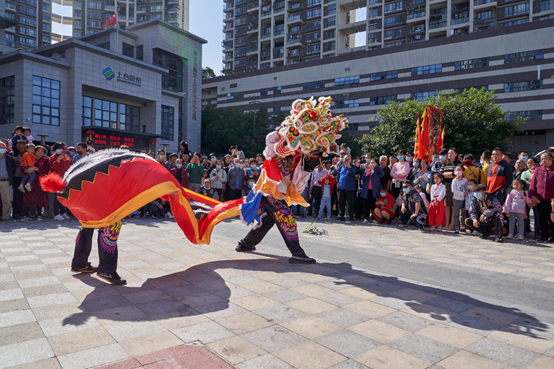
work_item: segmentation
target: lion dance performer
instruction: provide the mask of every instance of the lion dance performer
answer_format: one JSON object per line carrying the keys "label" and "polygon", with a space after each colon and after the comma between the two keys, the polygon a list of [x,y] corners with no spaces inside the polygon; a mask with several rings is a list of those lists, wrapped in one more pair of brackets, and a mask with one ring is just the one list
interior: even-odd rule
{"label": "lion dance performer", "polygon": [[334,116],[330,110],[332,98],[328,97],[320,97],[317,102],[312,98],[308,100],[296,100],[292,105],[291,113],[276,131],[269,134],[266,138],[266,147],[264,151],[265,161],[258,181],[240,208],[241,219],[247,224],[258,222],[236,246],[236,252],[253,252],[275,223],[293,257],[289,259],[289,263],[316,263],[315,259],[308,257],[300,245],[296,221],[290,210],[289,205],[309,206],[301,194],[308,181],[311,171],[321,162],[321,156],[327,156],[331,153],[338,154],[338,147],[335,140],[340,138],[339,131],[348,127],[347,120],[342,116]]}

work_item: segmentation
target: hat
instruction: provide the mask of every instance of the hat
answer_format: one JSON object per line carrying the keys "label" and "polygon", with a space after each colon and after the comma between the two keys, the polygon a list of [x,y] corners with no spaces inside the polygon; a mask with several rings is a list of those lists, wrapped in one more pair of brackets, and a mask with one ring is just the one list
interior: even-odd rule
{"label": "hat", "polygon": [[209,178],[205,178],[204,181],[204,183],[208,182],[212,183],[211,182]]}
{"label": "hat", "polygon": [[70,146],[69,145],[68,150],[73,150],[71,149],[75,150],[75,147],[74,146]]}

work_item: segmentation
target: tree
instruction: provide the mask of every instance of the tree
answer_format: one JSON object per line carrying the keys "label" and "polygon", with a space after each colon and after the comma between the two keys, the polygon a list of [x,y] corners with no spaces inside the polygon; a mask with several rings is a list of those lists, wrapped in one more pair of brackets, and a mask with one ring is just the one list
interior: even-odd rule
{"label": "tree", "polygon": [[[202,129],[201,133],[202,141],[202,147],[205,152],[214,152],[220,154],[227,153],[230,146],[234,145],[238,145],[239,149],[243,151],[247,157],[252,157],[262,152],[265,147],[265,139],[266,135],[280,125],[286,116],[285,112],[273,117],[267,113],[267,109],[263,108],[256,111],[254,122],[254,112],[243,112],[238,110],[218,108],[210,105],[202,109]],[[255,137],[254,134],[254,125],[255,127]]]}
{"label": "tree", "polygon": [[371,153],[374,157],[380,155],[395,155],[400,149],[413,151],[414,146],[416,123],[416,113],[421,116],[427,105],[432,105],[443,112],[443,126],[445,126],[445,137],[444,148],[455,147],[460,154],[471,153],[478,156],[485,150],[490,150],[495,147],[509,148],[511,144],[510,137],[520,131],[521,126],[525,123],[525,119],[521,117],[513,118],[509,112],[503,112],[500,106],[496,104],[496,97],[493,91],[477,90],[472,88],[465,91],[442,94],[431,97],[426,101],[408,100],[402,103],[394,102],[379,110],[374,120],[378,125],[372,129],[371,133],[363,136],[358,139],[365,151]]}
{"label": "tree", "polygon": [[216,77],[216,75],[213,69],[209,67],[206,67],[202,69],[202,79],[207,79]]}

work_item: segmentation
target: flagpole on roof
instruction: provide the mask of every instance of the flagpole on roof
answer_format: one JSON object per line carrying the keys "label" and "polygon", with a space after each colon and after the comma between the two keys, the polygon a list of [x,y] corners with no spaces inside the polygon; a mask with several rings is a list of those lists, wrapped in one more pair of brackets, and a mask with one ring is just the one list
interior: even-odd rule
{"label": "flagpole on roof", "polygon": [[118,6],[115,14],[116,20],[116,25],[115,23],[116,31],[116,52],[119,53],[118,33],[119,28],[118,23],[118,18],[119,6]]}

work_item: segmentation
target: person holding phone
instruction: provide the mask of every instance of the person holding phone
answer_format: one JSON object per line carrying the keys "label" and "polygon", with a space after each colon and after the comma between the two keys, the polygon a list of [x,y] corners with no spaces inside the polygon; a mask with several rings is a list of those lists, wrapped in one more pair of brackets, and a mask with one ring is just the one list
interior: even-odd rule
{"label": "person holding phone", "polygon": [[[73,163],[71,159],[70,155],[68,155],[64,149],[64,145],[60,142],[56,142],[53,146],[53,154],[49,160],[49,164],[51,171],[55,172],[62,178],[66,172]],[[58,201],[57,195],[54,202],[54,219],[59,221],[64,220],[68,220],[71,218],[67,215],[65,207]]]}

